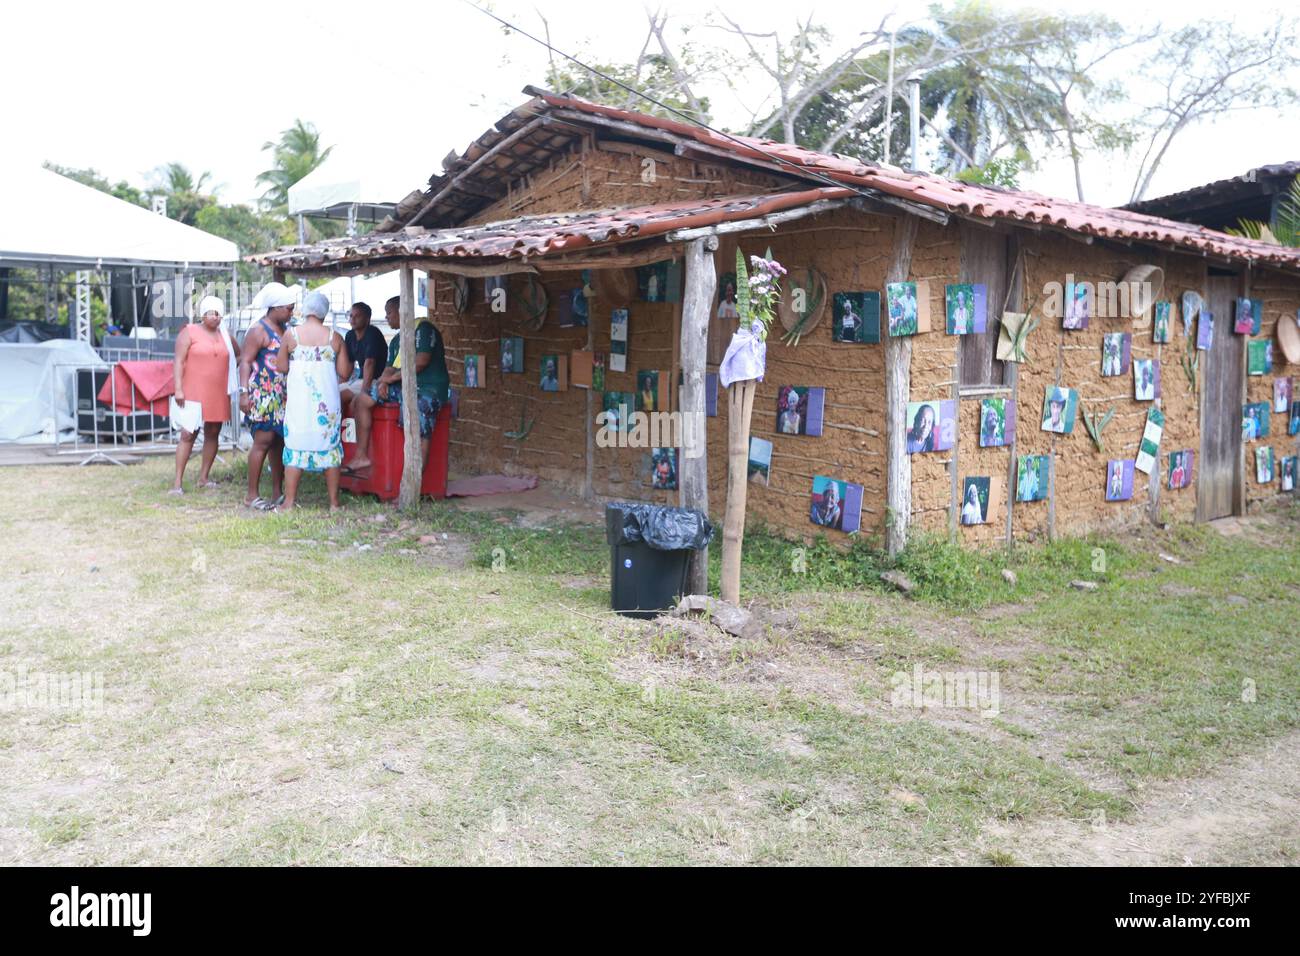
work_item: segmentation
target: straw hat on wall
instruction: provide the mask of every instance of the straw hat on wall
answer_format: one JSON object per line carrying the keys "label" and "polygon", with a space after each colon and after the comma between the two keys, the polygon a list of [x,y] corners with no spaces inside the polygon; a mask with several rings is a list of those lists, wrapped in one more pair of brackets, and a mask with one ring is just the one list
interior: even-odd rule
{"label": "straw hat on wall", "polygon": [[1300,364],[1300,313],[1296,314],[1284,313],[1278,320],[1276,328],[1276,336],[1280,351],[1288,364]]}

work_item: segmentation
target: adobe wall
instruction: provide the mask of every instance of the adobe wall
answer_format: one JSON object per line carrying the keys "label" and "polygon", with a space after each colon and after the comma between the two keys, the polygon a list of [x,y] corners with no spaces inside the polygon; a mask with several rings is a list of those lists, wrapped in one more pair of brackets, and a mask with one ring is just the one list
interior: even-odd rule
{"label": "adobe wall", "polygon": [[790,180],[760,171],[681,158],[672,153],[623,143],[586,140],[571,151],[555,158],[547,167],[511,183],[508,195],[467,220],[468,225],[521,217],[585,209],[599,209],[735,195],[759,194],[788,187]]}
{"label": "adobe wall", "polygon": [[[1273,341],[1273,370],[1270,374],[1246,377],[1246,403],[1268,402],[1272,409],[1274,380],[1279,377],[1292,377],[1293,399],[1300,397],[1300,366],[1287,363],[1276,340],[1276,325],[1283,316],[1294,319],[1300,306],[1300,287],[1294,279],[1277,272],[1254,272],[1250,280],[1250,295],[1262,301],[1261,329],[1259,335],[1250,337],[1249,341]],[[1280,477],[1282,457],[1300,455],[1300,436],[1287,435],[1288,414],[1280,414],[1275,411],[1270,415],[1270,431],[1267,437],[1244,442],[1243,475],[1247,513],[1256,510],[1264,503],[1281,494]],[[1273,446],[1275,463],[1274,480],[1269,484],[1257,483],[1255,455],[1257,447]]]}
{"label": "adobe wall", "polygon": [[[1041,319],[1007,395],[1019,405],[1015,447],[979,448],[979,406],[987,391],[960,397],[956,447],[952,451],[912,455],[914,526],[981,547],[1005,543],[1007,507],[1016,490],[1011,465],[1015,456],[1046,453],[1055,459],[1051,500],[1011,503],[1013,537],[1019,541],[1044,538],[1053,522],[1058,535],[1110,530],[1149,520],[1153,507],[1165,521],[1194,521],[1200,464],[1199,402],[1179,363],[1186,342],[1180,309],[1183,290],[1205,291],[1205,264],[1195,257],[1090,244],[1049,232],[1024,232],[1024,295]],[[680,303],[592,301],[590,328],[558,328],[560,294],[581,284],[579,273],[544,275],[551,310],[541,331],[524,332],[516,298],[525,278],[510,277],[511,306],[503,316],[488,310],[481,280],[472,280],[472,306],[461,316],[451,308],[450,281],[438,279],[433,314],[445,336],[452,382],[460,389],[460,416],[451,438],[453,469],[533,474],[578,492],[587,473],[587,436],[601,407],[601,396],[573,386],[564,393],[542,393],[539,384],[541,355],[589,347],[608,354],[610,312],[626,306],[631,317],[627,372],[606,371],[606,390],[635,392],[637,370],[652,369],[675,382]],[[876,538],[885,528],[883,345],[834,344],[829,302],[823,320],[796,348],[783,344],[779,327],[769,339],[767,375],[756,391],[751,434],[774,442],[770,485],[749,484],[748,521],[806,541],[820,531],[808,520],[812,479],[821,474],[864,485],[863,534]],[[813,265],[826,275],[829,291],[884,290],[896,218],[841,210],[740,240],[746,255],[770,250],[792,272]],[[932,331],[912,339],[911,401],[953,399],[965,337],[947,335],[943,328],[945,285],[963,280],[962,234],[955,222],[945,227],[920,221],[909,278],[929,280]],[[1093,317],[1087,330],[1063,331],[1059,316],[1042,316],[1047,283],[1117,281],[1130,267],[1147,261],[1165,269],[1162,299],[1175,303],[1171,343],[1155,344],[1146,320]],[[1132,372],[1109,378],[1101,376],[1102,335],[1118,330],[1132,333],[1132,359],[1155,358],[1162,364],[1160,406],[1167,417],[1154,480],[1135,471],[1133,500],[1107,503],[1104,494],[1107,460],[1135,458],[1150,403],[1135,400]],[[597,496],[676,503],[678,493],[651,489],[649,449],[595,447],[591,461],[592,487]],[[816,385],[826,389],[824,433],[819,437],[781,435],[776,432],[776,397],[782,385]],[[999,476],[1002,499],[986,525],[962,527],[951,510],[965,476]],[[708,428],[711,511],[720,519],[726,494],[727,395],[723,390]],[[1256,273],[1252,293],[1264,300],[1263,336],[1272,337],[1277,316],[1300,307],[1300,285],[1289,277]],[[1040,429],[1045,390],[1056,383],[1080,392],[1080,409],[1072,435],[1053,435]],[[1186,448],[1198,453],[1192,484],[1183,490],[1167,489],[1169,452]],[[499,339],[506,334],[525,338],[525,374],[501,375]],[[1274,375],[1300,375],[1275,349],[1275,374],[1246,379],[1249,401],[1271,401]],[[1251,508],[1280,489],[1256,484],[1252,442],[1244,455],[1246,498]],[[472,351],[486,355],[486,388],[463,389],[463,357]],[[1270,439],[1277,458],[1296,453],[1296,438],[1286,436],[1286,417],[1274,414]],[[1095,447],[1084,425],[1083,412],[1102,414],[1116,413],[1103,434],[1104,453]],[[714,263],[719,274],[733,270],[737,239],[723,236]],[[505,433],[532,422],[526,438],[506,438]],[[989,301],[989,324],[996,323],[1003,303]],[[717,322],[716,337],[723,343],[731,331]],[[830,531],[832,541],[847,542],[847,537]]]}

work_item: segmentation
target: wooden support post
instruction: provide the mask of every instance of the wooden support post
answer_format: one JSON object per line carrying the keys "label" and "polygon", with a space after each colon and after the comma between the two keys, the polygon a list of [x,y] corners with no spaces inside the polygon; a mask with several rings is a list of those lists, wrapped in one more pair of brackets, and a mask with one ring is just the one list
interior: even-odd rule
{"label": "wooden support post", "polygon": [[[911,514],[911,467],[906,445],[906,415],[910,392],[911,336],[887,336],[885,340],[885,415],[887,478],[886,547],[889,555],[894,556],[905,547]],[[886,279],[888,283],[906,281],[911,269],[911,262],[918,222],[915,216],[903,215],[895,219],[895,234],[891,260]]]}
{"label": "wooden support post", "polygon": [[[685,289],[681,311],[679,356],[682,372],[682,382],[678,407],[683,443],[678,462],[679,500],[682,507],[697,509],[708,515],[707,424],[705,401],[706,356],[708,332],[716,290],[714,254],[719,242],[715,236],[692,240],[687,246],[685,260]],[[707,594],[708,549],[694,552],[688,572],[687,591],[692,594]]]}
{"label": "wooden support post", "polygon": [[722,600],[734,604],[739,604],[739,591],[748,481],[748,444],[753,403],[757,382],[752,379],[732,383],[728,390],[729,401],[728,424],[728,491],[724,519],[720,593]]}
{"label": "wooden support post", "polygon": [[400,307],[399,352],[402,364],[401,390],[404,422],[404,464],[398,499],[398,507],[404,511],[414,511],[419,503],[423,464],[421,453],[416,372],[414,269],[405,261],[400,268]]}

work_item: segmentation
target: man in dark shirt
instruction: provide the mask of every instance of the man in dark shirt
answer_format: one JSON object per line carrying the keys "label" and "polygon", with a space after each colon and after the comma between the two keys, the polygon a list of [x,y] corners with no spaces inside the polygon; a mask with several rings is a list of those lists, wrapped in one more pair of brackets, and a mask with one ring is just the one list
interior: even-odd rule
{"label": "man in dark shirt", "polygon": [[377,382],[387,363],[388,345],[381,331],[371,324],[372,309],[365,302],[356,302],[350,312],[351,329],[344,338],[345,348],[353,364],[353,378],[341,388],[343,416],[355,418],[357,454],[349,463],[349,472],[370,467],[369,442],[375,402],[371,395],[371,385]]}
{"label": "man in dark shirt", "polygon": [[[446,365],[444,344],[439,330],[427,319],[417,319],[415,334],[415,360],[413,364],[416,379],[419,428],[422,441],[422,454],[427,462],[429,445],[440,407],[450,401],[449,374]],[[395,336],[389,346],[388,366],[377,380],[371,394],[375,401],[398,404],[399,424],[404,422],[402,406],[402,376],[413,366],[400,355],[400,336]],[[385,315],[390,328],[400,331],[400,297],[394,296],[385,304]]]}

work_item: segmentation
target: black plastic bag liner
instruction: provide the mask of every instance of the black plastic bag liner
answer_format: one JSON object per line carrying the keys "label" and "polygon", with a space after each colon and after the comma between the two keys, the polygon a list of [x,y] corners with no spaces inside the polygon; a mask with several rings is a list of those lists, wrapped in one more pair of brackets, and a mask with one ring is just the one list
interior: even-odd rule
{"label": "black plastic bag liner", "polygon": [[657,550],[697,550],[706,547],[713,535],[713,526],[706,515],[698,510],[629,502],[619,502],[606,505],[606,531],[608,545],[643,543]]}

